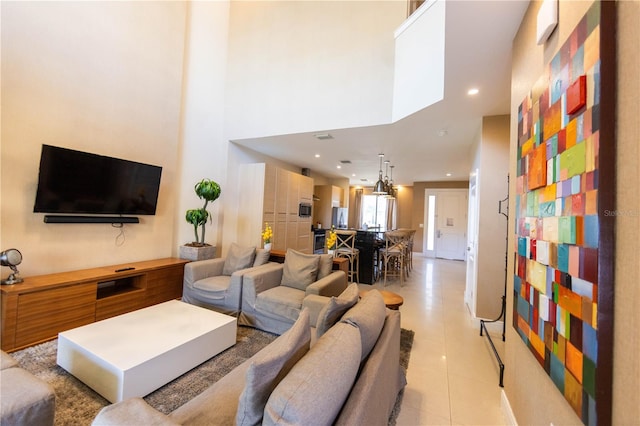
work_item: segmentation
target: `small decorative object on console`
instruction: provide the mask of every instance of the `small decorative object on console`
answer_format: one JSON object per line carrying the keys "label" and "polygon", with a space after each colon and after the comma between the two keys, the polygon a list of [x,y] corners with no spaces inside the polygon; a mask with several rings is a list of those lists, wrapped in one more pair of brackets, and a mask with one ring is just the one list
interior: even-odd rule
{"label": "small decorative object on console", "polygon": [[265,222],[265,228],[263,232],[262,233],[262,237],[265,249],[270,250],[271,248],[271,240],[273,237],[273,233],[272,229],[268,223],[269,222]]}
{"label": "small decorative object on console", "polygon": [[328,250],[329,253],[333,253],[335,249],[337,238],[334,225],[333,227],[332,225],[331,230],[330,230],[326,239],[326,246]]}
{"label": "small decorative object on console", "polygon": [[2,266],[9,266],[13,272],[5,279],[1,280],[1,284],[5,284],[10,285],[19,283],[23,282],[23,278],[19,277],[19,272],[17,267],[22,261],[22,255],[20,251],[14,248],[11,248],[0,253],[0,262]]}
{"label": "small decorative object on console", "polygon": [[[221,191],[219,184],[209,179],[203,179],[195,185],[194,189],[199,198],[205,200],[203,207],[198,209],[193,209],[187,210],[185,217],[187,222],[194,226],[195,240],[191,245],[200,246],[205,245],[205,229],[206,223],[209,218],[209,213],[206,209],[209,202],[212,202],[219,198]],[[202,231],[199,239],[198,230],[199,225],[201,227]]]}
{"label": "small decorative object on console", "polygon": [[[194,226],[195,241],[184,245],[180,247],[180,257],[184,259],[195,260],[203,260],[215,257],[216,248],[205,242],[205,229],[207,221],[210,220],[210,214],[206,209],[209,202],[215,201],[221,195],[221,189],[218,183],[209,179],[203,179],[195,185],[194,189],[199,198],[205,200],[203,207],[198,209],[193,209],[187,210],[185,217],[186,221]],[[198,227],[201,227],[202,233],[198,235]]]}

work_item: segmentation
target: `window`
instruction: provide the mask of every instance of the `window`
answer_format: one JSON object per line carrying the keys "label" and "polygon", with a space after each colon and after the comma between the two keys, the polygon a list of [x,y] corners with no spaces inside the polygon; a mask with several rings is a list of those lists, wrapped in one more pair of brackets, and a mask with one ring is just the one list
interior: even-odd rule
{"label": "window", "polygon": [[434,250],[435,240],[435,203],[436,199],[435,195],[428,195],[428,210],[427,233],[427,250]]}
{"label": "window", "polygon": [[380,197],[375,195],[363,195],[362,204],[362,225],[366,224],[370,228],[380,225],[380,231],[384,231],[387,220],[387,201],[384,197]]}

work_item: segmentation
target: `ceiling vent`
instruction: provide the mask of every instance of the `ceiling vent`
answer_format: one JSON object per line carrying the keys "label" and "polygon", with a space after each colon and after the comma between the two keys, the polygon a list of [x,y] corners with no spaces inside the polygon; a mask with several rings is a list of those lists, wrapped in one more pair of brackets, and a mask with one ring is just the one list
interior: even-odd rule
{"label": "ceiling vent", "polygon": [[314,137],[315,137],[319,140],[328,140],[333,139],[333,136],[331,134],[327,133],[323,133],[319,134],[315,134]]}
{"label": "ceiling vent", "polygon": [[341,160],[340,163],[345,164],[351,164],[351,161],[349,160]]}

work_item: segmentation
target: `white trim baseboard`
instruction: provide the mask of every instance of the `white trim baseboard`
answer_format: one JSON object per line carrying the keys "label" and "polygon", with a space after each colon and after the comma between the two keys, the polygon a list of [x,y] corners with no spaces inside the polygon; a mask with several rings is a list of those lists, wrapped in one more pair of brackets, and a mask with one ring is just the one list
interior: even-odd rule
{"label": "white trim baseboard", "polygon": [[518,426],[516,419],[504,390],[501,390],[501,405],[502,411],[506,421],[507,425],[512,426]]}

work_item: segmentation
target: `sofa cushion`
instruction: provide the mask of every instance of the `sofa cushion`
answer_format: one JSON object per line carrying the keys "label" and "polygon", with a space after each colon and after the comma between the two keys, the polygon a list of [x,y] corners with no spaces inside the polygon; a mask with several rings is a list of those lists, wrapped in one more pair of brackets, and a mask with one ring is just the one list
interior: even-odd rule
{"label": "sofa cushion", "polygon": [[264,413],[263,424],[268,425],[280,424],[313,425],[327,425],[333,423],[341,409],[355,380],[361,360],[361,349],[360,334],[356,328],[349,324],[339,322],[319,339],[315,346],[297,363],[273,391],[267,402]]}
{"label": "sofa cushion", "polygon": [[333,267],[333,256],[330,254],[320,254],[319,267],[317,277],[317,281],[327,276],[332,273]]}
{"label": "sofa cushion", "polygon": [[3,370],[7,368],[10,368],[18,366],[18,364],[16,360],[7,353],[4,351],[0,351],[0,370]]}
{"label": "sofa cushion", "polygon": [[281,317],[289,319],[293,323],[299,316],[305,294],[304,292],[290,287],[282,286],[275,287],[258,294],[255,306],[257,311],[266,314],[271,317]]}
{"label": "sofa cushion", "polygon": [[213,294],[220,293],[220,297],[223,298],[225,293],[229,288],[231,280],[230,276],[223,275],[218,276],[214,276],[202,279],[193,283],[193,287],[199,290],[205,291]]}
{"label": "sofa cushion", "polygon": [[0,424],[5,425],[54,425],[55,395],[53,388],[48,384],[21,368],[8,368],[0,371]]}
{"label": "sofa cushion", "polygon": [[316,281],[317,277],[320,256],[316,255],[308,255],[288,248],[285,257],[281,285],[305,291],[306,287]]}
{"label": "sofa cushion", "polygon": [[252,266],[255,267],[260,266],[267,263],[269,259],[271,251],[262,248],[258,248],[256,249],[255,258]]}
{"label": "sofa cushion", "polygon": [[320,337],[339,320],[348,309],[355,305],[359,297],[359,291],[357,283],[352,283],[337,297],[333,296],[320,312],[317,319],[316,328],[317,337]]}
{"label": "sofa cushion", "polygon": [[360,331],[362,342],[362,359],[366,358],[375,344],[384,324],[386,313],[386,308],[382,296],[378,290],[369,290],[363,298],[344,314],[341,321],[351,324],[357,327]]}
{"label": "sofa cushion", "polygon": [[256,247],[242,247],[234,243],[232,243],[224,263],[223,274],[229,276],[235,272],[252,266],[255,258],[256,251]]}
{"label": "sofa cushion", "polygon": [[291,328],[262,350],[254,357],[246,375],[245,387],[240,396],[236,421],[236,425],[257,425],[261,424],[265,406],[270,395],[274,389],[282,379],[309,349],[310,343],[310,327],[308,310],[304,309],[295,323]]}
{"label": "sofa cushion", "polygon": [[109,426],[116,425],[120,426],[131,425],[175,426],[180,424],[173,421],[167,416],[156,410],[149,405],[140,397],[132,397],[124,400],[118,403],[112,404],[102,408],[91,424],[93,426],[100,426],[104,425]]}

